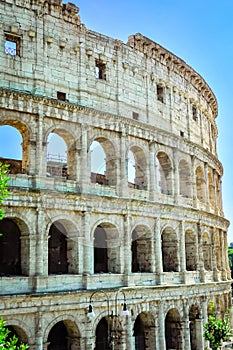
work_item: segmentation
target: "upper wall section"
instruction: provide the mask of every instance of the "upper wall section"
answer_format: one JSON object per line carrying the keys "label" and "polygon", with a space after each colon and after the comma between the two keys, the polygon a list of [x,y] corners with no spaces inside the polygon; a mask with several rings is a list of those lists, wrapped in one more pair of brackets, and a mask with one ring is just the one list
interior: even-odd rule
{"label": "upper wall section", "polygon": [[34,95],[39,95],[70,102],[95,109],[101,112],[108,112],[141,122],[176,135],[199,145],[216,155],[216,146],[217,130],[215,121],[218,111],[216,99],[212,91],[202,77],[182,60],[158,44],[139,34],[130,36],[127,44],[87,29],[80,21],[78,6],[71,3],[64,4],[59,0],[40,1],[26,0],[5,0],[0,2],[1,21],[0,26],[0,56],[1,62],[0,83],[2,87],[28,92]]}

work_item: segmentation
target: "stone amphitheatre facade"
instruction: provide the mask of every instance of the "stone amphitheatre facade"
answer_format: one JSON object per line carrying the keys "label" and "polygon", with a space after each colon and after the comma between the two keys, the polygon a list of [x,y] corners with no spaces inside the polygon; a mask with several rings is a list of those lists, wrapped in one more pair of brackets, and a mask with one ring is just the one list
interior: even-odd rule
{"label": "stone amphitheatre facade", "polygon": [[[10,196],[4,203],[5,217],[0,224],[2,234],[0,246],[0,314],[14,333],[32,349],[81,349],[116,349],[160,349],[199,350],[205,347],[202,335],[203,325],[207,319],[210,302],[214,301],[220,315],[231,306],[231,278],[227,254],[227,234],[228,222],[223,216],[221,186],[222,166],[218,159],[216,147],[217,130],[215,121],[218,111],[216,99],[211,89],[200,75],[181,59],[158,44],[140,34],[130,35],[127,44],[88,29],[80,22],[79,9],[72,3],[62,4],[61,0],[2,0],[0,4],[1,75],[0,96],[0,126],[13,126],[22,136],[22,160],[1,158],[2,163],[10,163]],[[48,159],[48,138],[55,133],[63,139],[67,148],[67,159]],[[99,166],[105,171],[93,171],[92,162],[98,162],[98,156],[93,157],[93,142],[103,151],[104,159]]]}

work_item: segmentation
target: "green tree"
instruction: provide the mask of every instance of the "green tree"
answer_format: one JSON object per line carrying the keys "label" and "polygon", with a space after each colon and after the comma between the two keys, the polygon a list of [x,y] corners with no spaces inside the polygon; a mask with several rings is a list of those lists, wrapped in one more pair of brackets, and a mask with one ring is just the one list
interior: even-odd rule
{"label": "green tree", "polygon": [[231,276],[233,276],[233,249],[230,245],[228,248],[228,252],[229,266],[231,270]]}
{"label": "green tree", "polygon": [[0,162],[0,220],[3,218],[4,214],[4,212],[2,208],[1,207],[2,203],[7,196],[9,195],[8,188],[8,181],[10,180],[7,176],[9,172],[9,166],[8,164],[4,164]]}
{"label": "green tree", "polygon": [[229,320],[229,316],[228,311],[226,314],[224,319],[218,318],[215,310],[215,306],[213,301],[211,302],[210,311],[210,316],[209,314],[208,322],[204,324],[204,334],[203,332],[204,339],[210,342],[210,348],[214,350],[218,350],[221,345],[223,341],[226,341],[230,339],[232,335],[232,333]]}
{"label": "green tree", "polygon": [[18,339],[14,334],[13,337],[10,337],[10,330],[5,326],[5,322],[0,316],[0,349],[3,350],[24,350],[28,349],[28,345],[24,344],[19,344],[19,341]]}

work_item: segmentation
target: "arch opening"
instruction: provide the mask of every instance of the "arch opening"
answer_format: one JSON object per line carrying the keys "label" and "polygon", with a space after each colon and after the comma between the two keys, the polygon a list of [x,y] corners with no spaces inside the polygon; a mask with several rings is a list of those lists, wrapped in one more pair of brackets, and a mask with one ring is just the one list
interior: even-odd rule
{"label": "arch opening", "polygon": [[182,343],[181,322],[179,313],[177,309],[171,309],[167,314],[165,320],[165,332],[166,346],[166,350],[173,349],[182,350],[183,348]]}
{"label": "arch opening", "polygon": [[49,231],[48,250],[48,273],[51,274],[67,274],[68,272],[68,268],[67,245],[67,233],[63,225],[58,221],[56,221],[56,222],[52,224]]}
{"label": "arch opening", "polygon": [[133,328],[134,334],[133,332],[135,339],[135,350],[155,349],[156,347],[155,343],[156,343],[154,328],[155,328],[155,322],[153,317],[151,313],[147,312],[141,312],[137,317],[134,324],[134,330]]}
{"label": "arch opening", "polygon": [[0,232],[3,234],[0,237],[0,275],[4,276],[13,275],[22,275],[21,260],[21,232],[17,224],[13,221],[7,218],[3,218],[0,222]]}
{"label": "arch opening", "polygon": [[196,169],[196,187],[197,199],[202,202],[205,202],[205,180],[203,171],[201,167],[199,165]]}
{"label": "arch opening", "polygon": [[179,270],[178,257],[178,243],[176,233],[173,228],[169,227],[168,227],[163,230],[162,235],[162,247],[163,267],[163,271],[166,272],[178,272]]}
{"label": "arch opening", "polygon": [[135,189],[142,190],[146,190],[147,188],[147,178],[146,174],[147,164],[145,155],[142,149],[136,146],[132,146],[134,147],[131,147],[128,153],[127,160],[127,168],[128,186]]}
{"label": "arch opening", "polygon": [[119,273],[120,271],[120,264],[119,241],[119,235],[117,230],[114,225],[107,223],[103,223],[97,226],[94,232],[94,273],[108,273],[106,272]]}
{"label": "arch opening", "polygon": [[91,165],[90,163],[91,173],[91,183],[97,183],[101,185],[110,186],[115,186],[117,182],[117,161],[115,152],[115,148],[112,143],[108,140],[103,138],[97,138],[91,143],[90,148],[90,155],[91,153],[90,159]]}
{"label": "arch opening", "polygon": [[172,195],[173,191],[172,186],[172,165],[170,160],[168,156],[165,152],[160,152],[157,154],[156,161],[157,182],[157,183],[159,191],[163,194]]}
{"label": "arch opening", "polygon": [[195,237],[194,233],[190,230],[187,230],[185,233],[185,247],[186,265],[186,270],[189,271],[195,271],[197,268],[197,259],[196,248]]}
{"label": "arch opening", "polygon": [[133,231],[132,236],[131,250],[132,258],[132,272],[151,272],[152,268],[151,253],[151,232],[148,232],[148,228],[145,227],[140,225],[136,227]]}
{"label": "arch opening", "polygon": [[50,177],[64,178],[68,178],[67,155],[67,146],[65,140],[56,132],[52,132],[48,135],[47,142],[47,176]]}
{"label": "arch opening", "polygon": [[[25,130],[24,134],[21,126],[19,131],[17,127],[11,126],[11,122],[9,122],[9,125],[0,125],[0,135],[1,143],[6,145],[6,147],[2,148],[0,154],[0,162],[4,164],[10,164],[9,170],[10,174],[15,174],[26,173],[26,153],[25,144],[27,143],[27,139],[23,143],[23,139],[21,131],[26,138]],[[24,151],[22,147],[22,146],[24,146]],[[12,121],[12,125],[14,124]]]}
{"label": "arch opening", "polygon": [[185,160],[181,160],[179,164],[179,191],[180,195],[184,197],[189,198],[191,197],[191,175],[190,168],[188,164]]}

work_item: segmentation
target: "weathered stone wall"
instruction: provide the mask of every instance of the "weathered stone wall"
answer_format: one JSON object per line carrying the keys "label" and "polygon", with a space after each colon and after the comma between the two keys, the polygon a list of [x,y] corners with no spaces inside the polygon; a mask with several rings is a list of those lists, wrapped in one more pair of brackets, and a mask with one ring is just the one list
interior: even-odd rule
{"label": "weathered stone wall", "polygon": [[[59,0],[35,1],[5,0],[0,2],[1,21],[0,25],[1,59],[0,82],[0,125],[11,125],[22,134],[22,161],[19,168],[12,167],[9,198],[5,202],[5,221],[0,222],[0,231],[4,233],[4,249],[0,247],[1,276],[0,281],[0,313],[15,330],[21,340],[29,342],[31,349],[47,349],[54,327],[61,326],[65,329],[66,348],[87,350],[95,347],[97,327],[105,317],[114,339],[114,349],[134,349],[138,340],[144,338],[144,349],[205,349],[202,334],[203,323],[207,320],[209,303],[213,299],[220,314],[231,306],[231,278],[227,255],[227,233],[228,223],[223,214],[221,187],[222,166],[217,157],[216,145],[217,131],[215,120],[218,111],[215,96],[202,77],[177,56],[140,34],[130,36],[127,44],[86,29],[80,21],[77,7],[71,3],[63,4]],[[67,147],[67,163],[57,163],[47,159],[48,137],[51,132],[62,137]],[[104,174],[94,173],[91,168],[91,144],[96,140],[104,149],[106,170]],[[10,250],[10,239],[3,230],[10,226],[12,235],[20,248],[14,262]],[[134,154],[135,180],[131,183],[128,178],[129,150]],[[130,312],[129,316],[118,316],[125,301]],[[86,312],[90,303],[94,306],[95,316],[91,319]],[[15,226],[21,235],[16,240]],[[4,159],[14,165],[16,160]],[[50,349],[57,349],[54,343]]]}

